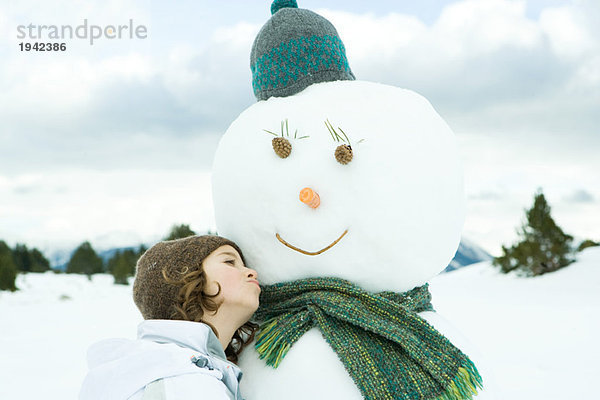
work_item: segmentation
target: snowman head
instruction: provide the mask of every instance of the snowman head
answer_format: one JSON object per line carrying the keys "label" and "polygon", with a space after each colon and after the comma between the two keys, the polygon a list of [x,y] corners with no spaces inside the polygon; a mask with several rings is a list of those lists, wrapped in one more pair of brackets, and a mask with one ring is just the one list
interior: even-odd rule
{"label": "snowman head", "polygon": [[[404,291],[420,285],[446,267],[458,248],[465,212],[465,202],[461,167],[455,136],[425,98],[411,91],[385,85],[355,80],[345,62],[337,62],[337,74],[346,77],[327,80],[327,74],[311,73],[290,80],[292,87],[299,80],[308,79],[308,86],[296,85],[293,92],[282,95],[272,93],[247,109],[232,123],[219,143],[213,167],[213,196],[218,233],[236,242],[243,250],[249,265],[256,269],[262,283],[270,284],[310,277],[336,277],[349,280],[370,291]],[[278,89],[278,85],[256,78],[256,65],[254,88]],[[274,17],[286,10],[276,10]]]}

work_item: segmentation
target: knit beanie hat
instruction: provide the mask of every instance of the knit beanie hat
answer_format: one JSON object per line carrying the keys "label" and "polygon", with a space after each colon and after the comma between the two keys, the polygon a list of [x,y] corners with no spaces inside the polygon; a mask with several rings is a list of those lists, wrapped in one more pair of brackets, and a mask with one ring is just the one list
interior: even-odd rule
{"label": "knit beanie hat", "polygon": [[283,97],[294,95],[314,83],[342,80],[354,80],[355,78],[348,63],[344,46],[334,26],[325,18],[311,11],[298,8],[296,0],[275,0],[271,6],[272,16],[260,30],[253,44],[251,54],[252,85],[257,100],[265,100],[272,96]]}
{"label": "knit beanie hat", "polygon": [[137,262],[135,279],[133,287],[133,300],[145,319],[172,319],[172,314],[177,301],[180,287],[167,282],[163,275],[163,269],[169,279],[178,280],[188,273],[202,269],[202,261],[218,248],[224,245],[229,245],[236,249],[245,263],[242,253],[238,246],[230,240],[215,235],[206,235],[202,236],[192,236],[181,239],[159,242],[146,251]]}

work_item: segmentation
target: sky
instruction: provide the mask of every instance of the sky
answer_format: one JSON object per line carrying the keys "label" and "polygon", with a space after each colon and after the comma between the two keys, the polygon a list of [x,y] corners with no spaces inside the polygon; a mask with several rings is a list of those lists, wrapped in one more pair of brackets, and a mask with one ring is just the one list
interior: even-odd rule
{"label": "sky", "polygon": [[[209,181],[211,165],[219,138],[238,114],[256,101],[252,93],[249,54],[256,33],[270,16],[270,1],[88,1],[62,0],[45,2],[0,0],[0,237],[10,245],[22,242],[49,252],[72,248],[87,239],[98,249],[156,242],[176,223],[186,223],[199,233],[215,227]],[[543,190],[558,224],[577,239],[600,239],[600,89],[600,27],[600,3],[592,0],[576,1],[461,0],[457,1],[299,1],[299,5],[327,17],[336,27],[345,45],[350,65],[357,78],[411,89],[425,96],[456,134],[465,168],[467,212],[463,235],[497,256],[502,246],[511,244],[538,187]],[[82,25],[86,18],[88,25],[144,25],[146,38],[96,39],[64,39],[65,52],[24,52],[19,44],[36,40],[17,38],[18,25]]]}

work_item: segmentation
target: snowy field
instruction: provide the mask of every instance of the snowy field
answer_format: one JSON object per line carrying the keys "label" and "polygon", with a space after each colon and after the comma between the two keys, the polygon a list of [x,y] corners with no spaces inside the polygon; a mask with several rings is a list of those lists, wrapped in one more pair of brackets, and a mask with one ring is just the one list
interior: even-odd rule
{"label": "snowy field", "polygon": [[[494,370],[496,385],[503,391],[497,395],[498,400],[567,399],[585,400],[598,398],[595,382],[599,373],[600,347],[595,339],[600,327],[600,247],[587,249],[579,255],[579,261],[567,268],[542,277],[527,279],[498,274],[487,262],[478,263],[458,271],[436,277],[430,284],[436,309],[455,325],[478,346]],[[19,275],[17,285],[21,290],[14,293],[0,292],[0,399],[75,399],[86,371],[85,352],[90,343],[108,337],[134,337],[141,318],[131,299],[131,287],[113,285],[111,275],[97,275],[90,283],[85,276],[46,274]]]}

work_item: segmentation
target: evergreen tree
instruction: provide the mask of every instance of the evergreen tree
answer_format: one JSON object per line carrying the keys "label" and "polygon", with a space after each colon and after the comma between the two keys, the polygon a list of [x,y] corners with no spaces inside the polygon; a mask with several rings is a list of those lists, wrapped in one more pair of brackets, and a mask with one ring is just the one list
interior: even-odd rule
{"label": "evergreen tree", "polygon": [[17,274],[17,270],[16,266],[14,262],[13,255],[11,250],[5,242],[0,240],[0,290],[8,290],[13,291],[17,290],[15,283],[16,278]]}
{"label": "evergreen tree", "polygon": [[123,254],[119,254],[116,258],[114,266],[112,272],[114,279],[114,284],[119,284],[128,285],[128,276],[130,276],[130,267],[128,263],[127,257]]}
{"label": "evergreen tree", "polygon": [[36,248],[30,251],[30,253],[32,262],[31,267],[31,272],[45,272],[51,269],[49,260]]}
{"label": "evergreen tree", "polygon": [[89,242],[86,241],[79,246],[75,251],[68,262],[66,272],[69,273],[73,273],[86,274],[90,280],[92,274],[103,272],[103,263],[101,258],[97,254]]}
{"label": "evergreen tree", "polygon": [[589,239],[587,239],[580,243],[577,250],[579,252],[586,248],[591,247],[600,246],[600,243],[594,241]]}
{"label": "evergreen tree", "polygon": [[31,254],[29,250],[25,244],[20,244],[18,242],[12,252],[13,256],[14,263],[18,271],[25,272],[31,272],[33,262]]}
{"label": "evergreen tree", "polygon": [[116,252],[108,261],[108,271],[115,277],[115,284],[128,284],[127,278],[135,275],[136,264],[139,257],[138,252],[131,249],[124,249],[126,250]]}
{"label": "evergreen tree", "polygon": [[12,252],[14,262],[18,270],[22,272],[44,272],[50,270],[50,263],[37,248],[30,249],[29,250],[25,244],[16,244],[16,245]]}
{"label": "evergreen tree", "polygon": [[122,254],[122,258],[123,258],[127,267],[126,271],[128,276],[134,276],[135,274],[135,270],[137,261],[139,257],[138,256],[136,252],[132,249],[126,249]]}
{"label": "evergreen tree", "polygon": [[141,257],[148,249],[144,244],[140,244],[140,245],[137,251],[137,258]]}
{"label": "evergreen tree", "polygon": [[507,273],[514,270],[523,271],[526,276],[535,276],[555,271],[570,264],[575,260],[570,258],[573,253],[571,246],[573,237],[563,232],[561,228],[557,226],[550,214],[550,208],[540,188],[539,192],[535,194],[534,204],[526,213],[527,222],[524,222],[517,232],[521,240],[509,248],[502,246],[503,256],[494,258],[493,264],[500,267],[502,272]]}
{"label": "evergreen tree", "polygon": [[120,250],[117,250],[110,259],[108,259],[106,267],[106,271],[109,273],[113,274],[117,261],[119,258],[121,254]]}
{"label": "evergreen tree", "polygon": [[180,224],[182,225],[174,225],[171,229],[170,233],[168,235],[164,240],[173,240],[187,237],[195,235],[194,231],[190,229],[189,225],[185,224]]}

